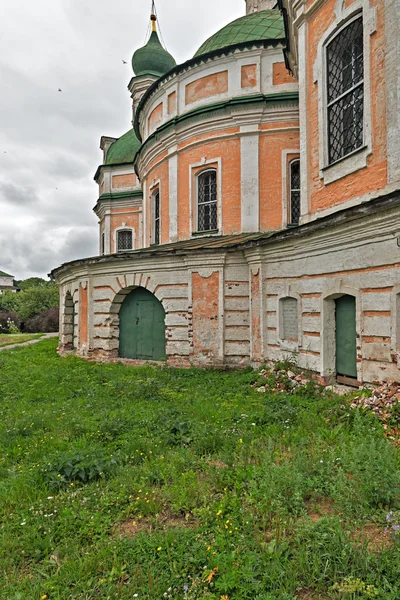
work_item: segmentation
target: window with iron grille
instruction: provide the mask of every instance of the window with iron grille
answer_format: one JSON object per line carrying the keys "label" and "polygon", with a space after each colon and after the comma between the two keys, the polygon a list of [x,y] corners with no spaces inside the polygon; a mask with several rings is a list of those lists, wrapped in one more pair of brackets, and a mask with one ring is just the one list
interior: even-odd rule
{"label": "window with iron grille", "polygon": [[161,225],[160,204],[160,194],[158,190],[153,197],[153,233],[154,231],[153,240],[153,244],[158,245],[160,244]]}
{"label": "window with iron grille", "polygon": [[120,252],[127,250],[132,250],[132,240],[133,242],[132,230],[122,230],[117,232],[117,251]]}
{"label": "window with iron grille", "polygon": [[197,231],[200,232],[213,231],[217,230],[217,174],[216,170],[208,170],[200,174],[197,179],[197,190],[198,194],[197,203]]}
{"label": "window with iron grille", "polygon": [[101,238],[101,254],[104,255],[105,253],[105,233],[102,233]]}
{"label": "window with iron grille", "polygon": [[363,146],[364,140],[364,76],[363,23],[362,17],[357,17],[342,29],[329,44],[326,49],[327,81],[328,148],[328,160],[330,165]]}
{"label": "window with iron grille", "polygon": [[300,200],[300,160],[293,160],[290,164],[290,214],[289,216],[290,224],[299,224],[300,218],[301,209]]}

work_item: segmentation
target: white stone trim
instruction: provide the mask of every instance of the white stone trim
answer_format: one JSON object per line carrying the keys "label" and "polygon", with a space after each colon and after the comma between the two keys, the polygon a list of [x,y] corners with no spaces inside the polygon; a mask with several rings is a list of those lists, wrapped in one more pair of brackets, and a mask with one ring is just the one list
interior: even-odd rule
{"label": "white stone trim", "polygon": [[260,133],[258,129],[258,125],[241,126],[241,136],[240,140],[241,144],[241,232],[255,232],[259,231],[260,215],[259,171],[260,164],[259,153],[259,141]]}
{"label": "white stone trim", "polygon": [[105,253],[106,255],[111,254],[111,210],[109,209],[105,211],[104,222],[105,244]]}
{"label": "white stone trim", "polygon": [[391,306],[392,310],[392,338],[391,343],[392,351],[397,357],[397,365],[400,370],[400,283],[395,285],[393,289]]}
{"label": "white stone trim", "polygon": [[400,146],[399,142],[400,120],[400,4],[398,0],[385,0],[385,32],[386,36],[385,51],[385,59],[386,67],[385,76],[386,80],[387,122],[387,145],[388,167],[388,179],[390,183],[400,180]]}
{"label": "white stone trim", "polygon": [[[176,153],[174,155],[170,156],[168,161],[169,175],[169,241],[174,243],[178,238],[178,157]],[[175,153],[175,148],[173,150]]]}
{"label": "white stone trim", "polygon": [[[121,226],[114,229],[114,233],[113,237],[115,253],[118,253],[118,233],[121,231],[132,231],[132,246],[131,250],[135,250],[136,248],[136,232],[134,228],[130,226],[128,226],[124,223],[123,222]],[[124,250],[120,251],[124,253]]]}
{"label": "white stone trim", "polygon": [[[314,83],[318,83],[318,110],[319,132],[319,159],[320,177],[326,185],[357,171],[367,166],[367,158],[373,151],[371,96],[371,43],[370,38],[376,30],[376,9],[370,7],[370,0],[356,0],[346,9],[344,2],[338,0],[336,4],[335,19],[331,26],[327,28],[320,40],[318,46],[317,60],[314,66]],[[327,45],[342,29],[361,16],[363,20],[364,54],[364,145],[360,148],[333,164],[329,165],[328,146],[327,92],[326,85],[327,78],[326,51]]]}
{"label": "white stone trim", "polygon": [[300,164],[301,172],[301,211],[300,222],[308,218],[310,211],[308,168],[309,150],[308,144],[309,142],[308,132],[307,95],[308,88],[307,84],[308,64],[308,58],[307,33],[308,24],[304,22],[299,28],[298,33],[299,61],[299,106],[300,128],[300,157],[303,157]]}
{"label": "white stone trim", "polygon": [[[294,292],[291,285],[287,284],[284,291],[279,294],[277,298],[277,341],[283,351],[294,353],[298,352],[302,345],[303,330],[302,325],[302,298],[298,293]],[[284,327],[283,318],[282,301],[287,298],[293,298],[297,300],[298,322],[298,336],[297,340],[290,341],[283,337]]]}
{"label": "white stone trim", "polygon": [[[197,179],[199,174],[207,170],[207,165],[217,164],[217,225],[218,231],[216,235],[220,235],[222,232],[222,191],[222,158],[218,158],[208,159],[204,157],[201,162],[189,164],[189,191],[190,213],[190,229],[189,233],[191,236],[195,233],[197,238],[200,234],[209,235],[211,234],[207,232],[197,232],[197,202],[198,196]],[[204,166],[204,169],[196,173],[195,174],[194,170]]]}
{"label": "white stone trim", "polygon": [[162,193],[162,179],[156,179],[158,180],[153,179],[149,188],[150,215],[151,221],[151,236],[149,241],[149,245],[155,244],[155,207],[154,209],[155,196],[157,192],[159,193],[160,211],[160,240],[159,244],[163,243],[162,242],[162,204],[163,200]]}
{"label": "white stone trim", "polygon": [[[322,294],[320,307],[321,315],[321,376],[326,377],[331,377],[336,375],[336,333],[335,300],[344,295],[354,296],[356,300],[356,325],[357,347],[357,359],[362,343],[362,301],[360,289],[344,285],[342,279],[335,279],[326,286]],[[357,361],[357,381],[363,381],[363,363]]]}
{"label": "white stone trim", "polygon": [[[300,167],[301,169],[300,149],[292,150],[283,150],[282,153],[282,227],[284,228],[288,226],[289,220],[289,210],[291,201],[290,192],[290,166],[293,161],[298,160],[300,161]],[[289,161],[288,158],[289,155],[295,155],[299,155]]]}

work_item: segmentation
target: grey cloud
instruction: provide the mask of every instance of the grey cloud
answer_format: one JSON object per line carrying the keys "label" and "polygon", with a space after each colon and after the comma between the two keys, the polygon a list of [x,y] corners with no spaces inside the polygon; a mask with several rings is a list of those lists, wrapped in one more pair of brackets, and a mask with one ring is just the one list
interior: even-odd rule
{"label": "grey cloud", "polygon": [[[134,50],[143,45],[149,23],[150,1],[136,0],[60,0],[53,2],[46,0],[14,0],[0,5],[0,76],[2,93],[0,103],[0,261],[4,270],[11,272],[18,278],[34,275],[44,275],[59,264],[79,257],[98,253],[98,223],[92,210],[97,198],[97,189],[92,177],[101,160],[99,142],[101,135],[119,136],[129,129],[131,109],[127,86],[132,75],[130,60]],[[198,0],[158,0],[157,6],[162,35],[167,47],[179,63],[191,57],[203,41],[228,22],[244,14],[244,0],[202,0],[200,7]]]}
{"label": "grey cloud", "polygon": [[11,183],[0,182],[0,202],[8,203],[19,206],[24,205],[31,205],[37,203],[39,200],[35,190],[31,187],[27,187],[17,186]]}

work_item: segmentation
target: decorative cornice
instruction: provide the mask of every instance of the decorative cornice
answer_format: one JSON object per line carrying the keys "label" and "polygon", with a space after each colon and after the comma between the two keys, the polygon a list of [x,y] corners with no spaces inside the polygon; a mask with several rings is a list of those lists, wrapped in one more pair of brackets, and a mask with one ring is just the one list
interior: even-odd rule
{"label": "decorative cornice", "polygon": [[228,100],[210,104],[197,108],[171,119],[162,125],[148,137],[136,154],[134,160],[135,171],[139,178],[137,165],[140,158],[149,145],[154,142],[158,142],[161,136],[170,130],[174,129],[183,123],[196,120],[200,121],[204,119],[209,118],[224,112],[230,112],[242,107],[254,107],[258,105],[261,107],[267,105],[279,105],[287,103],[298,103],[299,96],[298,92],[282,92],[267,95],[261,94],[255,94],[247,96],[241,96]]}
{"label": "decorative cornice", "polygon": [[[258,252],[268,253],[268,246],[282,242],[292,242],[293,246],[302,239],[307,238],[317,233],[318,241],[315,237],[312,244],[307,243],[307,251],[311,254],[316,252],[320,254],[322,248],[327,248],[333,244],[339,247],[343,247],[343,233],[338,234],[338,227],[346,228],[346,243],[355,243],[357,236],[362,236],[364,244],[367,235],[382,235],[394,236],[393,229],[396,225],[396,219],[393,219],[393,210],[397,209],[396,217],[400,222],[400,189],[391,193],[346,210],[339,210],[333,214],[297,227],[268,233],[242,234],[205,239],[203,244],[190,240],[106,256],[98,256],[69,262],[62,265],[51,272],[50,276],[54,279],[72,268],[80,268],[91,265],[121,262],[134,259],[138,261],[149,258],[170,258],[174,256],[186,257],[197,254],[201,251],[204,259],[203,264],[207,264],[209,254],[216,254],[241,251],[246,252],[246,257]],[[281,247],[277,256],[280,261],[283,257]],[[368,228],[364,219],[372,218]],[[290,247],[285,253],[290,252]]]}
{"label": "decorative cornice", "polygon": [[139,140],[142,141],[139,124],[141,111],[146,103],[160,87],[167,81],[187,71],[196,66],[210,62],[222,56],[228,56],[238,51],[242,52],[249,49],[256,48],[276,47],[285,43],[285,38],[260,41],[252,41],[228,46],[193,58],[180,65],[178,65],[154,82],[144,94],[141,99],[138,105],[135,116],[134,127],[135,132]]}

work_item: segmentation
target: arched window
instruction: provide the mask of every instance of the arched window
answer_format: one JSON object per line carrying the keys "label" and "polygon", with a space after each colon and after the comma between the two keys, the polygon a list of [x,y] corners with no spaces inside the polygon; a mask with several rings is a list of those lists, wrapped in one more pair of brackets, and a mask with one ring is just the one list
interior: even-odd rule
{"label": "arched window", "polygon": [[215,169],[210,169],[199,174],[197,178],[197,231],[200,232],[213,231],[217,230],[217,173]]}
{"label": "arched window", "polygon": [[158,189],[153,195],[153,230],[152,243],[156,245],[160,245],[161,235],[161,218],[160,197],[160,193]]}
{"label": "arched window", "polygon": [[327,100],[328,138],[328,162],[331,164],[363,146],[364,140],[364,55],[363,18],[359,15],[341,29],[329,43],[326,47]]}
{"label": "arched window", "polygon": [[300,198],[300,159],[295,159],[290,164],[290,198],[289,221],[290,224],[299,224],[301,211]]}
{"label": "arched window", "polygon": [[133,250],[133,237],[131,228],[125,230],[121,230],[117,232],[117,252],[122,252],[128,250]]}

